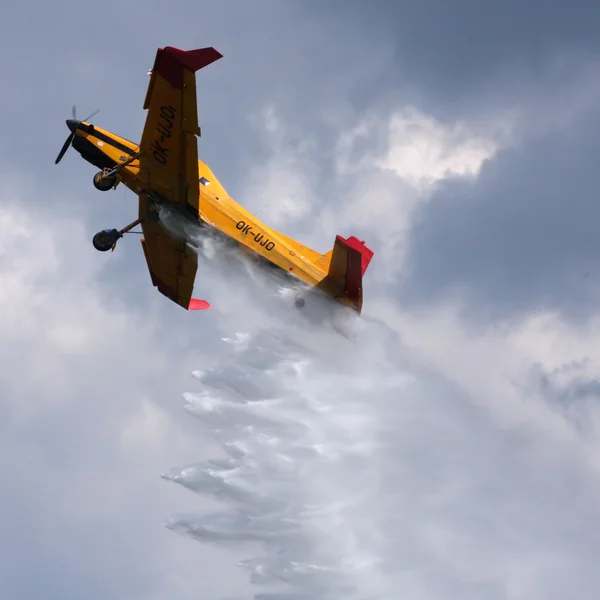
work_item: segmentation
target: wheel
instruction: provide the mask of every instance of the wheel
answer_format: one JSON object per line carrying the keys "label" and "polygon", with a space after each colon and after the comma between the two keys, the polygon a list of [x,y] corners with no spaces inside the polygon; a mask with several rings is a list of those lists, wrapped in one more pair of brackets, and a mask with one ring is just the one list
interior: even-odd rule
{"label": "wheel", "polygon": [[95,188],[101,191],[107,191],[111,189],[116,185],[117,179],[115,176],[111,177],[104,177],[102,170],[94,175],[93,182]]}
{"label": "wheel", "polygon": [[106,229],[95,234],[93,238],[93,244],[94,248],[101,252],[105,252],[111,249],[118,240],[121,237],[116,229]]}
{"label": "wheel", "polygon": [[306,303],[305,299],[301,297],[299,297],[295,299],[295,304],[296,308],[300,309],[304,307]]}

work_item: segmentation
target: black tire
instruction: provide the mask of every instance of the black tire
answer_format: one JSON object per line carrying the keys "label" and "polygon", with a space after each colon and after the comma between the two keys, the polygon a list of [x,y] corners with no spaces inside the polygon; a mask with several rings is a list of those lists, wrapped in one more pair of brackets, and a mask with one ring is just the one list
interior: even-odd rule
{"label": "black tire", "polygon": [[301,309],[305,306],[306,302],[304,298],[302,297],[297,297],[294,302],[296,307],[296,308]]}
{"label": "black tire", "polygon": [[104,177],[103,172],[99,172],[94,175],[93,184],[96,189],[100,191],[108,191],[114,187],[117,181],[116,177]]}
{"label": "black tire", "polygon": [[96,250],[103,252],[105,252],[111,249],[120,237],[118,232],[115,228],[111,230],[104,230],[95,234],[93,238],[93,245]]}

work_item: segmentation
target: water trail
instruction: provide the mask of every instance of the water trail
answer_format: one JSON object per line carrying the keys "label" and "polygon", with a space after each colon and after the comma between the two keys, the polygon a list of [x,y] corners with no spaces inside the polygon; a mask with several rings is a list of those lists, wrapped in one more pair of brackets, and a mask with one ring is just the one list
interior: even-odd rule
{"label": "water trail", "polygon": [[[561,600],[568,597],[595,598],[600,585],[594,558],[600,551],[600,539],[594,527],[599,496],[596,485],[570,448],[557,448],[557,441],[522,427],[511,431],[483,410],[475,400],[429,371],[417,370],[399,339],[380,323],[364,320],[347,339],[335,331],[326,309],[314,320],[295,310],[278,283],[254,272],[252,267],[213,250],[221,243],[193,230],[185,233],[203,256],[201,275],[220,315],[225,335],[218,342],[228,348],[212,367],[194,373],[198,389],[185,394],[185,407],[198,423],[201,434],[216,441],[221,453],[166,472],[162,477],[219,502],[220,511],[172,517],[167,526],[206,544],[231,547],[246,557],[238,566],[247,571],[256,600],[395,600],[402,598],[425,600]],[[573,510],[573,489],[577,490],[577,510]]]}
{"label": "water trail", "polygon": [[214,437],[224,451],[222,456],[173,470],[164,476],[196,492],[218,498],[227,509],[216,514],[174,520],[169,526],[205,542],[229,543],[258,542],[265,551],[244,562],[253,582],[289,584],[295,593],[276,592],[271,598],[353,598],[381,597],[355,594],[372,584],[373,527],[364,516],[378,489],[378,470],[372,468],[380,449],[378,420],[373,412],[379,394],[401,393],[406,384],[401,377],[381,372],[377,379],[375,365],[370,365],[368,378],[364,378],[365,358],[353,348],[336,347],[345,360],[330,361],[313,348],[289,343],[275,330],[231,338],[232,354],[219,367],[195,374],[201,383],[201,392],[185,394],[186,409],[200,421],[204,434]]}

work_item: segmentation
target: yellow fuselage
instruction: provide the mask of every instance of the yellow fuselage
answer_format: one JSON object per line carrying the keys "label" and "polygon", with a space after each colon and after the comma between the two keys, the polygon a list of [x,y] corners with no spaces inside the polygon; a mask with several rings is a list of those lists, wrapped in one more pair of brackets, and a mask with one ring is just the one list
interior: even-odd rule
{"label": "yellow fuselage", "polygon": [[[246,249],[265,259],[311,286],[323,287],[330,266],[331,252],[323,255],[267,226],[231,198],[206,164],[198,160],[200,203],[199,220],[237,242]],[[119,165],[136,154],[140,150],[137,145],[115,134],[87,123],[82,123],[78,130],[73,145],[87,161],[101,168],[109,169]],[[118,180],[137,195],[144,185],[139,176],[139,160],[135,159],[119,170]],[[343,295],[334,294],[339,301],[352,307],[352,303]],[[144,218],[145,214],[139,214],[140,218]]]}

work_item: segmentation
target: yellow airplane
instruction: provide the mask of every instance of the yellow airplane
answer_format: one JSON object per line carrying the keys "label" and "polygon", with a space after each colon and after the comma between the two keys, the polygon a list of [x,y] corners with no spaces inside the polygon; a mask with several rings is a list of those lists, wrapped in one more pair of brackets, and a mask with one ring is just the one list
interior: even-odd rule
{"label": "yellow airplane", "polygon": [[[198,158],[197,138],[200,134],[197,111],[196,72],[223,57],[212,47],[186,51],[166,46],[157,51],[143,108],[148,111],[139,145],[90,123],[91,116],[79,122],[73,109],[73,118],[65,121],[71,132],[55,161],[57,165],[71,145],[84,159],[101,170],[93,177],[93,184],[99,191],[107,191],[122,183],[139,196],[138,218],[121,230],[107,229],[94,235],[93,244],[98,251],[114,250],[117,241],[139,224],[143,234],[141,241],[152,283],[164,295],[187,310],[200,310],[212,308],[209,302],[192,298],[197,266],[197,253],[182,239],[176,239],[161,225],[158,208],[162,205],[169,205],[194,222],[225,235],[259,260],[275,266],[360,313],[363,301],[362,278],[374,254],[363,242],[352,235],[346,239],[337,235],[332,251],[322,254],[265,225],[231,198],[207,165]],[[305,303],[301,298],[296,305],[301,306]]]}

